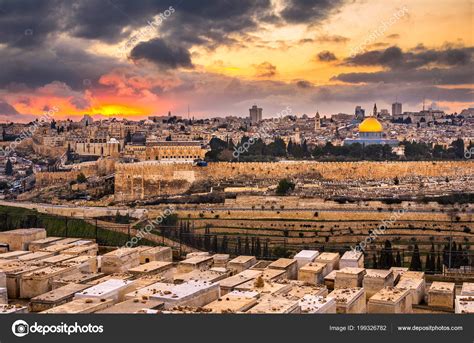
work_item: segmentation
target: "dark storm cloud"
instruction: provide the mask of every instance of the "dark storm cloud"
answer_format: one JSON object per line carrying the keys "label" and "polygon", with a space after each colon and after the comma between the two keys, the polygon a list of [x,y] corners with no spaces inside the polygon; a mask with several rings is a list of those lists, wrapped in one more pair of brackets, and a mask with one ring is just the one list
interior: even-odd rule
{"label": "dark storm cloud", "polygon": [[90,54],[81,49],[74,48],[69,46],[59,45],[53,49],[48,50],[37,47],[34,49],[22,50],[14,48],[4,49],[0,55],[0,66],[7,66],[0,69],[0,87],[8,88],[12,92],[24,92],[31,87],[38,87],[56,81],[64,82],[74,89],[80,89],[84,88],[84,79],[91,80],[92,83],[96,82],[103,74],[112,68],[119,65],[114,59]]}
{"label": "dark storm cloud", "polygon": [[320,61],[325,62],[329,62],[337,60],[337,58],[334,53],[331,52],[326,50],[319,53],[318,52],[317,59]]}
{"label": "dark storm cloud", "polygon": [[28,47],[36,45],[42,45],[49,36],[59,30],[60,27],[59,20],[61,16],[61,4],[59,0],[0,0],[0,42],[12,47]]}
{"label": "dark storm cloud", "polygon": [[136,60],[144,59],[161,66],[176,68],[180,67],[191,68],[193,67],[190,54],[188,50],[184,48],[170,44],[161,39],[157,38],[139,44],[131,50],[130,57],[131,59]]}
{"label": "dark storm cloud", "polygon": [[398,46],[393,46],[383,50],[377,50],[365,52],[346,59],[345,64],[363,66],[378,65],[388,67],[394,69],[398,68],[409,69],[413,69],[426,66],[430,64],[450,66],[461,65],[465,65],[471,62],[474,48],[470,47],[466,48],[447,48],[438,50],[432,49],[428,49],[422,46],[418,46],[412,51],[403,52]]}
{"label": "dark storm cloud", "polygon": [[212,49],[222,44],[229,45],[236,43],[236,40],[231,35],[237,35],[241,36],[253,30],[257,30],[262,22],[274,22],[276,18],[273,12],[270,0],[248,0],[234,1],[209,0],[205,1],[185,1],[181,2],[175,6],[176,12],[167,20],[163,24],[159,31],[167,38],[173,39],[186,46],[195,45],[201,45]]}
{"label": "dark storm cloud", "polygon": [[326,19],[331,13],[345,2],[344,0],[291,0],[286,2],[286,7],[282,10],[281,15],[287,22],[296,23],[320,21]]}
{"label": "dark storm cloud", "polygon": [[419,82],[438,85],[470,84],[474,83],[474,65],[472,57],[474,50],[472,47],[454,48],[449,47],[437,50],[433,49],[428,49],[420,44],[415,49],[405,52],[396,46],[381,50],[368,51],[345,60],[343,64],[355,66],[380,66],[385,67],[385,70],[376,72],[362,72],[346,73],[335,76],[331,79],[353,83],[376,83],[380,82],[389,83]]}

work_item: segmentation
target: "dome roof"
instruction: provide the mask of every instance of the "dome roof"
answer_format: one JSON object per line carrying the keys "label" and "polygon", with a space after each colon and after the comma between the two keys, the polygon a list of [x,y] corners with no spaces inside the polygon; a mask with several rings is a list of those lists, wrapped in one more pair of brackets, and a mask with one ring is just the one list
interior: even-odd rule
{"label": "dome roof", "polygon": [[359,126],[359,132],[381,132],[383,131],[383,127],[382,125],[376,118],[372,117],[367,117],[369,118],[364,119],[362,123]]}

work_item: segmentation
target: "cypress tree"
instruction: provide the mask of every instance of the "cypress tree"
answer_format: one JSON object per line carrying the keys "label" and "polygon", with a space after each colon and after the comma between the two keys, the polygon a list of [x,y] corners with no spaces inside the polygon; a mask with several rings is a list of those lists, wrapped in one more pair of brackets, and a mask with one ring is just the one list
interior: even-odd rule
{"label": "cypress tree", "polygon": [[247,235],[245,239],[244,254],[246,255],[250,255],[250,249],[248,236]]}
{"label": "cypress tree", "polygon": [[402,263],[401,258],[400,251],[397,251],[396,262],[396,266],[398,267],[402,267]]}
{"label": "cypress tree", "polygon": [[378,268],[377,261],[376,253],[374,253],[373,256],[373,261],[372,265],[374,269],[377,269]]}
{"label": "cypress tree", "polygon": [[260,239],[261,238],[257,237],[256,242],[255,255],[256,257],[260,257],[261,255],[261,246]]}
{"label": "cypress tree", "polygon": [[5,167],[5,174],[8,176],[12,176],[13,174],[13,167],[12,163],[8,157]]}
{"label": "cypress tree", "polygon": [[221,253],[227,253],[228,245],[228,241],[227,236],[224,236],[221,243]]}
{"label": "cypress tree", "polygon": [[410,270],[415,271],[420,271],[422,270],[422,266],[420,256],[419,249],[417,244],[416,243],[414,249],[410,266]]}

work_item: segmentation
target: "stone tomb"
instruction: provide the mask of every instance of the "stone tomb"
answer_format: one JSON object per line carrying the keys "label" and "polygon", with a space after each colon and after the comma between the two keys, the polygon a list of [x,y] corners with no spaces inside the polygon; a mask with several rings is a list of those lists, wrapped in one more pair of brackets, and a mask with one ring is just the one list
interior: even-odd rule
{"label": "stone tomb", "polygon": [[262,278],[267,281],[277,281],[286,277],[286,272],[285,270],[273,269],[264,269],[262,272]]}
{"label": "stone tomb", "polygon": [[265,295],[259,299],[257,304],[245,313],[256,314],[280,314],[301,313],[300,308],[298,300],[291,299],[282,295]]}
{"label": "stone tomb", "polygon": [[239,285],[249,281],[255,279],[262,274],[262,271],[248,269],[250,270],[245,270],[237,274],[222,280],[219,283],[222,295],[229,293]]}
{"label": "stone tomb", "polygon": [[163,306],[163,302],[153,299],[132,298],[116,304],[103,310],[98,311],[97,313],[104,314],[118,314],[122,313],[127,314],[131,314],[144,309],[151,310],[160,310]]}
{"label": "stone tomb", "polygon": [[391,271],[392,271],[394,276],[394,285],[396,285],[399,281],[401,277],[401,276],[409,270],[409,268],[401,267],[392,267],[388,270]]}
{"label": "stone tomb", "polygon": [[204,281],[189,281],[175,286],[168,292],[156,293],[149,298],[154,299],[164,302],[164,309],[170,309],[177,306],[201,307],[219,298],[220,296],[220,289],[218,283],[211,283]]}
{"label": "stone tomb", "polygon": [[474,283],[472,283],[464,282],[462,286],[461,292],[460,295],[465,296],[474,296]]}
{"label": "stone tomb", "polygon": [[298,269],[297,260],[284,258],[279,258],[279,259],[271,263],[268,267],[270,269],[282,270],[286,272],[286,278],[292,280],[296,280],[298,275]]}
{"label": "stone tomb", "polygon": [[[285,281],[292,286],[290,290],[287,294],[287,296],[296,299],[300,299],[306,295],[321,296],[326,297],[328,294],[328,290],[326,286],[320,285],[316,286],[310,285],[300,281]],[[281,282],[284,283],[284,281]]]}
{"label": "stone tomb", "polygon": [[366,305],[366,301],[365,292],[363,288],[355,287],[357,288],[336,289],[328,294],[327,298],[333,298],[336,302],[336,312],[339,313],[351,314],[352,313],[367,313]]}
{"label": "stone tomb", "polygon": [[301,309],[301,313],[305,314],[326,313],[336,313],[336,303],[334,298],[327,298],[320,296],[308,295],[304,295],[299,301],[299,305]]}
{"label": "stone tomb", "polygon": [[37,296],[31,299],[30,304],[30,310],[33,312],[40,312],[60,305],[73,300],[74,294],[83,290],[91,286],[88,285],[71,283],[61,287],[53,290],[43,294]]}
{"label": "stone tomb", "polygon": [[6,287],[0,287],[0,304],[8,304],[8,292]]}
{"label": "stone tomb", "polygon": [[335,289],[344,288],[349,288],[362,287],[363,278],[367,271],[363,268],[357,268],[347,267],[337,271],[336,274],[334,286]]}
{"label": "stone tomb", "polygon": [[455,313],[458,314],[468,314],[466,313],[474,314],[474,297],[472,296],[464,296],[460,295],[462,296],[456,296],[455,303]]}
{"label": "stone tomb", "polygon": [[8,244],[10,251],[17,250],[28,250],[29,243],[38,240],[46,238],[46,230],[42,228],[31,228],[27,229],[19,229],[4,231],[0,232],[0,242]]}
{"label": "stone tomb", "polygon": [[68,266],[64,267],[57,265],[51,265],[46,267],[32,271],[28,273],[23,274],[20,279],[20,297],[25,299],[26,298],[32,298],[44,293],[51,291],[52,287],[53,279],[72,273],[77,270],[74,266]]}
{"label": "stone tomb", "polygon": [[226,267],[228,262],[229,262],[230,256],[229,254],[216,254],[212,256],[214,261],[214,267]]}
{"label": "stone tomb", "polygon": [[421,303],[424,299],[425,291],[425,281],[424,279],[414,278],[407,277],[407,278],[402,277],[395,287],[396,288],[405,289],[409,289],[411,293],[412,299],[412,304],[416,305]]}
{"label": "stone tomb", "polygon": [[140,263],[143,264],[154,261],[171,262],[172,262],[172,249],[169,247],[165,247],[157,246],[143,251],[139,253],[139,255]]}
{"label": "stone tomb", "polygon": [[31,255],[31,252],[27,251],[23,251],[19,250],[20,251],[12,251],[0,254],[0,260],[3,261],[11,260],[15,260],[22,256],[29,255]]}
{"label": "stone tomb", "polygon": [[339,264],[339,268],[342,269],[347,267],[356,268],[364,268],[364,255],[361,251],[349,250],[351,251],[346,251],[341,258]]}
{"label": "stone tomb", "polygon": [[324,283],[328,289],[334,289],[335,280],[336,276],[337,270],[333,270],[333,271],[329,273],[329,274],[324,277]]}
{"label": "stone tomb", "polygon": [[98,252],[98,244],[94,243],[95,244],[87,244],[75,246],[68,249],[62,251],[61,253],[63,254],[76,256],[80,256],[84,255],[89,256],[96,256]]}
{"label": "stone tomb", "polygon": [[0,270],[0,287],[5,288],[3,287],[7,287],[7,278],[5,272],[4,272]]}
{"label": "stone tomb", "polygon": [[155,294],[170,294],[172,289],[176,286],[171,283],[167,283],[160,281],[135,290],[125,295],[125,299],[128,300],[136,298],[148,299]]}
{"label": "stone tomb", "polygon": [[301,251],[297,253],[293,258],[297,261],[297,265],[298,269],[309,263],[314,261],[317,257],[319,255],[319,251],[313,250],[301,250]]}
{"label": "stone tomb", "polygon": [[434,307],[440,307],[445,308],[452,309],[454,305],[455,287],[455,283],[443,282],[438,282],[434,281],[431,285],[428,291],[428,305]]}
{"label": "stone tomb", "polygon": [[102,255],[101,272],[106,274],[121,273],[126,271],[139,265],[139,250],[132,248],[121,248]]}
{"label": "stone tomb", "polygon": [[204,306],[204,310],[208,310],[212,313],[239,313],[244,312],[248,310],[257,304],[257,298],[253,296],[247,292],[240,292],[234,291],[224,296],[223,296]]}
{"label": "stone tomb", "polygon": [[115,303],[113,299],[99,298],[87,298],[87,297],[73,300],[64,304],[49,309],[40,313],[59,314],[63,313],[68,314],[84,314],[93,313],[102,310],[111,306]]}
{"label": "stone tomb", "polygon": [[393,272],[389,270],[377,269],[366,269],[366,274],[363,281],[363,286],[366,292],[367,299],[369,299],[375,294],[385,287],[394,287],[394,281]]}
{"label": "stone tomb", "polygon": [[23,314],[28,313],[28,310],[26,306],[22,306],[18,304],[14,305],[0,304],[0,314]]}
{"label": "stone tomb", "polygon": [[21,256],[18,257],[18,261],[29,262],[39,261],[40,260],[54,256],[54,254],[53,253],[38,251],[36,252]]}
{"label": "stone tomb", "polygon": [[339,269],[339,266],[340,256],[338,253],[322,252],[315,260],[315,262],[320,263],[326,264],[326,268],[323,271],[323,277],[324,277],[334,270]]}
{"label": "stone tomb", "polygon": [[156,261],[151,261],[151,262],[139,265],[139,266],[130,269],[127,271],[135,276],[146,275],[150,275],[160,273],[172,268],[173,266],[172,262]]}
{"label": "stone tomb", "polygon": [[230,271],[225,270],[223,271],[219,271],[214,268],[208,270],[202,271],[198,270],[194,270],[188,273],[180,274],[175,274],[173,277],[174,283],[177,284],[194,280],[199,281],[207,281],[212,283],[220,281],[230,276]]}
{"label": "stone tomb", "polygon": [[53,290],[64,286],[70,283],[85,284],[92,285],[94,281],[104,277],[106,275],[102,273],[92,273],[82,272],[78,270],[78,271],[72,273],[58,278],[54,278],[52,282],[52,288]]}
{"label": "stone tomb", "polygon": [[8,264],[2,265],[2,269],[5,273],[7,279],[7,283],[8,297],[12,299],[20,298],[20,286],[21,282],[20,282],[22,275],[33,271],[41,268],[42,267],[31,264],[28,264],[24,262],[15,261]]}
{"label": "stone tomb", "polygon": [[194,270],[201,270],[201,271],[210,269],[213,263],[213,258],[210,256],[195,256],[188,259],[179,262],[178,267],[178,273],[186,273],[190,272]]}
{"label": "stone tomb", "polygon": [[291,289],[291,285],[287,284],[278,283],[269,281],[266,281],[260,276],[255,279],[248,281],[235,287],[235,290],[240,291],[254,291],[258,292],[262,294],[270,294],[274,295],[287,293]]}
{"label": "stone tomb", "polygon": [[56,255],[46,258],[40,260],[35,262],[35,264],[42,265],[60,264],[61,263],[67,260],[74,258],[74,256],[68,255],[58,254],[60,255]]}
{"label": "stone tomb", "polygon": [[298,274],[298,280],[306,282],[313,285],[319,284],[323,284],[324,281],[323,272],[327,265],[322,263],[310,262],[312,263],[307,264],[299,269]]}
{"label": "stone tomb", "polygon": [[404,313],[412,313],[412,299],[410,291],[411,290],[391,287],[384,287],[370,298],[367,306],[368,310],[368,313],[393,313],[397,314]]}
{"label": "stone tomb", "polygon": [[80,271],[88,273],[97,273],[98,270],[97,265],[97,258],[96,256],[92,256],[82,255],[84,256],[80,256],[69,259],[62,262],[61,263],[62,266],[74,266]]}
{"label": "stone tomb", "polygon": [[132,281],[116,279],[111,279],[88,288],[80,292],[76,293],[74,297],[75,299],[94,298],[105,298],[113,300],[114,303],[116,303],[124,300],[126,294],[130,292],[134,289],[134,282]]}
{"label": "stone tomb", "polygon": [[237,274],[247,269],[248,269],[257,263],[255,256],[249,256],[241,255],[229,261],[227,267],[231,270],[233,274]]}
{"label": "stone tomb", "polygon": [[59,237],[47,237],[42,239],[41,239],[30,242],[28,246],[28,250],[32,252],[35,252],[47,247],[48,246],[54,244],[63,238]]}

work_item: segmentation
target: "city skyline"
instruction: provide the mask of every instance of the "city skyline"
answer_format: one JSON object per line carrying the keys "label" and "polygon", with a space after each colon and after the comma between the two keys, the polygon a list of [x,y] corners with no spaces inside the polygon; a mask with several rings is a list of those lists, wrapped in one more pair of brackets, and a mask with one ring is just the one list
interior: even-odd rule
{"label": "city skyline", "polygon": [[189,106],[194,117],[247,116],[248,108],[255,104],[264,109],[263,118],[272,117],[289,105],[295,114],[314,115],[318,110],[321,114],[352,113],[357,104],[369,110],[375,101],[380,109],[390,109],[393,102],[402,102],[404,111],[419,111],[423,104],[453,113],[473,106],[473,65],[472,6],[469,1],[441,1],[435,5],[425,0],[386,3],[380,0],[360,1],[288,1],[247,1],[238,5],[209,1],[196,5],[185,2],[167,2],[133,3],[125,1],[86,2],[73,5],[52,0],[35,5],[19,2],[5,2],[0,5],[0,25],[3,33],[0,37],[1,62],[5,67],[0,73],[0,121],[28,122],[55,105],[58,109],[56,119],[76,118],[86,114],[109,117],[125,117],[133,120],[169,113],[186,116]]}

